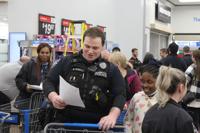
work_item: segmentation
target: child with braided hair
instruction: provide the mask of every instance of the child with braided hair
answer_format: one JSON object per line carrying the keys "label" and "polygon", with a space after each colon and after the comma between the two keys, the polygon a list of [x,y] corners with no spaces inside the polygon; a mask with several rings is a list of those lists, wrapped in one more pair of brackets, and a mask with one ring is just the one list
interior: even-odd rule
{"label": "child with braided hair", "polygon": [[142,67],[141,72],[141,77],[142,87],[143,91],[141,91],[135,94],[132,98],[130,102],[129,107],[125,116],[125,122],[124,120],[125,128],[127,133],[142,133],[141,128],[143,119],[147,110],[157,102],[155,95],[156,93],[156,89],[155,85],[157,76],[158,76],[160,64],[159,63],[155,61],[147,64]]}

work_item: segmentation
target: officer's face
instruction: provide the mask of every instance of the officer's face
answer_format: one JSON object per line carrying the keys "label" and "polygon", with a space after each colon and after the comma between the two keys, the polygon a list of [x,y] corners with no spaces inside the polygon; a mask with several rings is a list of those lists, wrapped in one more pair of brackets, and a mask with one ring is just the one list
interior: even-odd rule
{"label": "officer's face", "polygon": [[83,56],[87,61],[91,62],[98,58],[99,57],[100,57],[101,52],[103,49],[102,41],[100,37],[96,37],[94,38],[86,36],[84,41]]}

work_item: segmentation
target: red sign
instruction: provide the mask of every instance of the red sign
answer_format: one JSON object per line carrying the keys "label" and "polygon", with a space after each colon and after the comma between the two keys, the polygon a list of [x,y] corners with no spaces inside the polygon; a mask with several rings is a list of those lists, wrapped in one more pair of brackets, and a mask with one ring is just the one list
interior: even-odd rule
{"label": "red sign", "polygon": [[66,19],[62,19],[62,23],[61,21],[62,25],[63,26],[67,26],[68,27],[71,21]]}
{"label": "red sign", "polygon": [[39,16],[40,21],[43,22],[51,23],[51,17],[47,16],[46,16],[40,15],[42,16]]}
{"label": "red sign", "polygon": [[39,25],[38,34],[46,35],[50,35],[55,33],[55,17],[54,16],[50,16],[41,14],[39,14]]}
{"label": "red sign", "polygon": [[61,35],[67,34],[69,32],[68,29],[69,31],[69,26],[71,22],[71,20],[66,19],[62,19],[61,22]]}

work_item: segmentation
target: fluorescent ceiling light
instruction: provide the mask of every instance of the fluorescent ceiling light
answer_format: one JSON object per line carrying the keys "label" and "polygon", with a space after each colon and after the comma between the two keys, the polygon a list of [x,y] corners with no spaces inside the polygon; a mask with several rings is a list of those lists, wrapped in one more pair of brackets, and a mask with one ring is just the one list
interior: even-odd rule
{"label": "fluorescent ceiling light", "polygon": [[183,2],[187,3],[185,2],[191,2],[189,3],[194,2],[200,2],[200,0],[179,0],[179,2],[185,3]]}

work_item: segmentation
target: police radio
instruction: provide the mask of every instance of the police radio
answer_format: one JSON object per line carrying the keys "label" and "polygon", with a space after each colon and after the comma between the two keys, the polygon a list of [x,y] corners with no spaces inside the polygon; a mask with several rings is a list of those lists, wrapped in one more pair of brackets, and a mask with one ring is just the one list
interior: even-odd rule
{"label": "police radio", "polygon": [[107,97],[102,91],[99,87],[94,85],[93,87],[92,85],[92,88],[89,92],[90,97],[95,101],[96,101],[99,106],[102,107],[106,107],[108,101]]}

